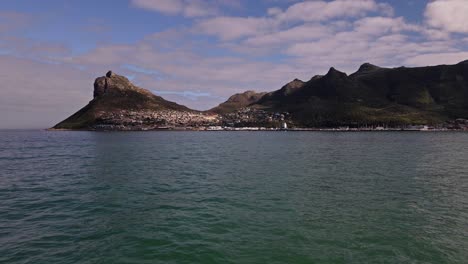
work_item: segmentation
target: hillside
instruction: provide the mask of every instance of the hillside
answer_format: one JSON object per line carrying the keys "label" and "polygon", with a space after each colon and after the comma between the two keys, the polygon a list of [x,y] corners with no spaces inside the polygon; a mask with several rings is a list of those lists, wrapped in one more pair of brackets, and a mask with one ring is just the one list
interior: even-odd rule
{"label": "hillside", "polygon": [[414,124],[439,124],[456,118],[468,118],[468,60],[455,65],[446,65],[412,68],[401,67],[397,68],[383,68],[367,63],[362,65],[357,72],[349,75],[332,68],[328,72],[325,76],[316,76],[306,83],[296,80],[280,89],[265,95],[256,102],[248,106],[274,112],[289,112],[296,125],[305,127],[316,126],[330,127],[344,125],[370,125],[385,124],[391,126],[396,126]]}
{"label": "hillside", "polygon": [[257,93],[253,91],[246,91],[246,92],[233,95],[225,102],[212,109],[208,110],[208,112],[212,112],[220,114],[224,114],[233,112],[244,107],[246,107],[254,103],[258,102],[266,93]]}
{"label": "hillside", "polygon": [[91,102],[80,110],[65,120],[54,126],[54,129],[99,129],[122,130],[134,130],[151,129],[164,126],[176,126],[190,124],[199,125],[205,125],[209,124],[213,121],[213,117],[190,109],[186,107],[173,102],[168,101],[159,96],[155,95],[148,90],[135,86],[125,77],[109,72],[105,76],[97,78],[94,83],[94,97]]}

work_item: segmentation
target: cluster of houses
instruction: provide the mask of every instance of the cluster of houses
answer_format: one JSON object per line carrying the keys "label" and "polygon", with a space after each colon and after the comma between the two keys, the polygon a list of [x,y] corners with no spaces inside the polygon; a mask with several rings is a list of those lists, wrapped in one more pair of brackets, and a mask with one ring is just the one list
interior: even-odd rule
{"label": "cluster of houses", "polygon": [[[249,131],[266,130],[284,130],[288,129],[288,124],[293,124],[289,113],[268,112],[264,110],[252,108],[244,108],[235,112],[222,115],[204,112],[164,110],[160,111],[136,111],[122,110],[114,112],[103,112],[95,123],[92,128],[98,130],[151,130],[160,129],[207,130],[216,131],[221,130],[238,131],[245,130]],[[288,130],[297,131],[318,130],[322,131],[326,130],[339,131],[428,131],[455,130],[461,130],[468,131],[468,119],[457,119],[439,127],[421,126],[411,126],[394,128],[383,126],[362,127],[352,128],[348,127],[330,128],[291,128]]]}
{"label": "cluster of houses", "polygon": [[123,110],[115,112],[104,112],[97,121],[93,128],[104,130],[142,130],[165,129],[188,127],[206,127],[219,125],[220,121],[218,115],[198,112],[165,110],[159,111],[134,111]]}
{"label": "cluster of houses", "polygon": [[287,124],[290,118],[290,114],[286,112],[282,113],[274,112],[269,112],[264,110],[253,108],[243,108],[233,113],[229,113],[222,116],[221,120],[224,127],[232,127],[236,128],[243,127],[255,127],[278,128],[287,128]]}
{"label": "cluster of houses", "polygon": [[203,112],[163,110],[161,111],[135,111],[123,110],[112,112],[102,112],[92,128],[98,130],[144,130],[167,129],[182,129],[205,130],[269,130],[286,129],[289,117],[289,113],[274,113],[258,109],[250,108],[244,108],[236,112],[223,115]]}
{"label": "cluster of houses", "polygon": [[464,119],[460,118],[448,123],[447,128],[453,130],[459,130],[468,131],[468,119]]}

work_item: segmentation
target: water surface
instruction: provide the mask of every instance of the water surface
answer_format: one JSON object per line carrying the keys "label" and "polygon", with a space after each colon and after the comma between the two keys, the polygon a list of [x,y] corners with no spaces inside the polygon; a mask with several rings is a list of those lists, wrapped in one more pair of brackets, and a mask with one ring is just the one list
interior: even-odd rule
{"label": "water surface", "polygon": [[0,263],[465,263],[468,259],[468,133],[398,133],[244,132],[161,132],[123,133],[24,131],[1,131],[0,136]]}

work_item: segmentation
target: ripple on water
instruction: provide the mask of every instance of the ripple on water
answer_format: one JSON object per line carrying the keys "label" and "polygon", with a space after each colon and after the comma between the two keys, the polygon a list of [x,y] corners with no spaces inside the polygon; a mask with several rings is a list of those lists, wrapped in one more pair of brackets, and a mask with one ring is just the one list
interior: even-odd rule
{"label": "ripple on water", "polygon": [[468,134],[460,133],[208,133],[180,132],[114,133],[21,131],[0,133],[0,263],[405,263],[464,263],[468,257],[468,180],[466,176],[468,156],[465,152]]}

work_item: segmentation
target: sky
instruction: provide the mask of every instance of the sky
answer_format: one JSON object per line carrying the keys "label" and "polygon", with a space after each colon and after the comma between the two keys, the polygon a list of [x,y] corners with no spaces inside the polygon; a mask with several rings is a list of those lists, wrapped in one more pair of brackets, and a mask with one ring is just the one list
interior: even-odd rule
{"label": "sky", "polygon": [[230,95],[248,90],[274,91],[295,78],[308,80],[315,75],[325,74],[331,66],[349,74],[354,72],[365,62],[385,67],[410,67],[457,63],[468,59],[468,0],[309,0],[106,0],[1,0],[0,5],[0,129],[19,128],[45,128],[50,127],[77,111],[92,99],[94,79],[105,74],[109,70],[128,77],[133,83],[167,99],[200,110],[207,110],[226,100]]}

